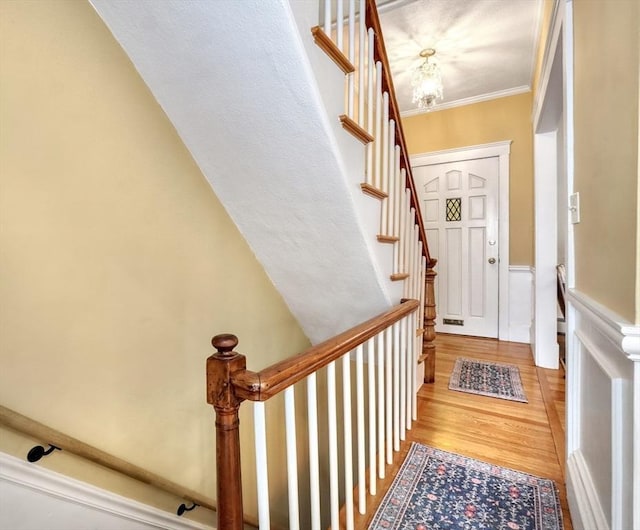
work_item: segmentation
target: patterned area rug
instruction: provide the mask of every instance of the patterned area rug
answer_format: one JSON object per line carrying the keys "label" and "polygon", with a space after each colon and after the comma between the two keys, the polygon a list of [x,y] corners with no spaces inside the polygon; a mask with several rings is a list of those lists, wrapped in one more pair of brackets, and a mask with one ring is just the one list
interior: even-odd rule
{"label": "patterned area rug", "polygon": [[449,389],[464,392],[522,402],[527,402],[522,385],[518,366],[464,358],[457,358],[449,384]]}
{"label": "patterned area rug", "polygon": [[563,528],[562,513],[557,489],[553,481],[497,466],[423,445],[414,443],[394,481],[369,525],[369,530],[389,530],[400,529],[423,530],[559,530]]}

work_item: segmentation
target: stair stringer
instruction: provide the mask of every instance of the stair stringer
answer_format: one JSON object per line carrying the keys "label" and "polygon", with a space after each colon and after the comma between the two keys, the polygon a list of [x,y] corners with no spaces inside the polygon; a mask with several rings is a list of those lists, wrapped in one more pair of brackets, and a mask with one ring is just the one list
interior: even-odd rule
{"label": "stair stringer", "polygon": [[[378,267],[347,174],[354,169],[356,147],[351,140],[337,141],[338,131],[331,125],[290,9],[286,0],[252,1],[183,2],[178,0],[123,2],[92,0],[94,7],[124,49],[261,264],[311,341],[318,343],[388,308],[396,299],[392,300]],[[220,259],[225,259],[224,249],[220,249]]]}

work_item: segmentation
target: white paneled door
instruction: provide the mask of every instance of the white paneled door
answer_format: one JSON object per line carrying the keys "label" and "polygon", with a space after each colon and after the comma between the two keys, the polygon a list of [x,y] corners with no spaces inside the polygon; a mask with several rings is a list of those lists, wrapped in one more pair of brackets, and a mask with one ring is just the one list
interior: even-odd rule
{"label": "white paneled door", "polygon": [[436,285],[437,320],[436,331],[449,333],[498,338],[499,260],[498,192],[499,176],[499,157],[490,157],[463,161],[413,167],[413,173],[421,198],[423,218],[429,246],[432,256],[438,259]]}

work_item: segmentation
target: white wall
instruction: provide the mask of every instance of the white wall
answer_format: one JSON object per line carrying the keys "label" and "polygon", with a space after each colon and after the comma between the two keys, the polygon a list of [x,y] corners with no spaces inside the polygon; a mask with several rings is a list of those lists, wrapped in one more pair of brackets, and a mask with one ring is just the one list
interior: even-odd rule
{"label": "white wall", "polygon": [[[312,343],[317,343],[366,320],[399,302],[398,295],[389,292],[391,272],[379,268],[374,248],[375,241],[351,195],[355,186],[350,177],[363,175],[364,151],[360,143],[338,128],[338,113],[328,114],[304,43],[312,40],[309,26],[301,35],[288,2],[247,1],[183,2],[179,0],[120,2],[90,0],[94,7],[116,38],[167,115],[216,194]],[[338,66],[333,65],[336,83],[331,92],[342,105],[344,76],[335,74]],[[317,2],[303,2],[302,6],[317,6]]]}
{"label": "white wall", "polygon": [[174,514],[165,512],[73,479],[55,472],[21,460],[0,452],[0,528],[8,530],[144,530],[153,529],[190,530],[208,530],[213,528]]}

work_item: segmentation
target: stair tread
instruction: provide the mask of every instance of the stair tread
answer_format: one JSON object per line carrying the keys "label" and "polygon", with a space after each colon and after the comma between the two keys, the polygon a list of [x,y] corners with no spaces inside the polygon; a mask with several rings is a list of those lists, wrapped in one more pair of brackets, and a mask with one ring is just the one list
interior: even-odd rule
{"label": "stair tread", "polygon": [[315,42],[340,68],[345,74],[349,74],[355,72],[355,67],[333,41],[324,31],[320,26],[314,26],[311,30]]}

